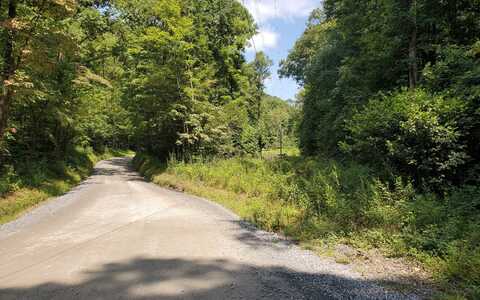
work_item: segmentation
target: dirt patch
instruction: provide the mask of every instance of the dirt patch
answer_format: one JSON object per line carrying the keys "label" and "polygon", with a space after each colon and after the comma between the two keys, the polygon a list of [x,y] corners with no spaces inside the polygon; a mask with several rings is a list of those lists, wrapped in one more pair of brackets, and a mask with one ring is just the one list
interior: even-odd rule
{"label": "dirt patch", "polygon": [[388,289],[405,292],[413,292],[418,295],[428,298],[432,296],[435,290],[434,282],[431,274],[423,267],[420,264],[406,258],[390,257],[385,257],[378,249],[364,250],[360,250],[344,244],[337,244],[333,249],[333,255],[336,262],[341,263],[349,264],[363,276],[367,280],[376,282]]}

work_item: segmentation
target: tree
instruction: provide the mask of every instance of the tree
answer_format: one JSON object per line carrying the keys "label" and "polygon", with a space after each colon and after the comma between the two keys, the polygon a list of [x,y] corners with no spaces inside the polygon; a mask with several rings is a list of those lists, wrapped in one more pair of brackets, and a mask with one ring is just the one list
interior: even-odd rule
{"label": "tree", "polygon": [[300,131],[300,144],[305,154],[313,154],[323,152],[332,155],[341,155],[337,144],[346,138],[345,120],[347,120],[380,92],[389,92],[402,87],[416,88],[424,83],[423,72],[424,68],[437,63],[438,50],[450,44],[468,46],[475,42],[475,34],[479,35],[479,23],[472,20],[479,14],[478,1],[447,1],[443,2],[424,0],[390,0],[380,1],[326,0],[321,11],[317,10],[312,13],[307,28],[302,36],[296,43],[286,60],[282,61],[280,75],[292,77],[304,86],[305,92],[303,111],[303,119]]}
{"label": "tree", "polygon": [[265,81],[271,76],[270,69],[273,63],[263,52],[257,52],[254,60],[250,64],[253,72],[252,79],[252,85],[254,90],[251,103],[251,117],[254,123],[256,123],[260,120],[261,116],[261,112],[262,100],[265,94]]}
{"label": "tree", "polygon": [[5,37],[4,38],[5,42],[3,58],[3,67],[1,79],[2,83],[2,92],[0,96],[0,141],[3,137],[3,135],[7,122],[9,108],[14,91],[13,86],[13,77],[16,70],[14,54],[14,44],[17,27],[15,20],[17,16],[17,4],[16,0],[10,0],[8,3],[8,8],[7,19],[2,20],[5,33],[4,32]]}
{"label": "tree", "polygon": [[30,79],[25,72],[31,65],[41,63],[32,61],[31,58],[36,57],[45,49],[33,47],[42,44],[44,47],[49,41],[42,40],[45,36],[61,39],[62,31],[58,31],[61,20],[72,14],[75,4],[73,1],[35,1],[10,0],[1,2],[8,4],[5,6],[0,6],[0,20],[2,23],[1,37],[2,45],[2,70],[1,79],[2,91],[0,95],[0,141],[3,137],[4,131],[8,123],[9,115],[15,93],[27,88],[31,85]]}
{"label": "tree", "polygon": [[[221,150],[231,134],[227,125],[221,122],[224,118],[224,107],[233,101],[246,98],[250,94],[244,58],[242,53],[248,40],[254,33],[253,21],[246,9],[234,0],[217,0],[208,2],[190,1],[182,2],[156,1],[133,5],[128,1],[123,2],[119,9],[121,15],[128,20],[128,25],[134,34],[127,35],[129,56],[127,60],[128,71],[125,75],[124,96],[126,106],[134,117],[133,122],[136,126],[137,141],[140,146],[162,157],[168,157],[169,153],[174,152],[181,156],[190,156],[194,154],[211,154]],[[242,106],[242,100],[234,102]]]}
{"label": "tree", "polygon": [[248,105],[249,114],[252,126],[256,129],[257,143],[261,156],[262,150],[266,147],[266,142],[262,133],[261,123],[260,123],[262,115],[262,101],[265,95],[265,81],[271,76],[270,69],[273,62],[262,52],[257,52],[253,61],[249,64],[251,75],[251,81],[252,93]]}
{"label": "tree", "polygon": [[473,176],[478,164],[478,145],[478,123],[475,119],[478,114],[478,91],[474,86],[478,79],[478,54],[477,49],[480,24],[473,19],[480,17],[480,1],[385,0],[379,1],[326,0],[322,10],[313,12],[305,31],[285,60],[281,63],[280,75],[294,77],[304,88],[302,119],[300,130],[300,145],[304,154],[315,155],[320,153],[335,156],[345,156],[368,163],[381,170],[387,169],[415,179],[417,183],[438,181],[435,186],[457,185],[467,182],[477,182],[478,174]]}
{"label": "tree", "polygon": [[262,139],[266,144],[266,148],[273,149],[277,149],[279,148],[282,153],[283,146],[287,146],[291,147],[296,145],[296,137],[295,139],[296,131],[295,125],[297,114],[297,109],[294,104],[292,104],[280,98],[268,95],[264,95],[262,102],[262,113],[259,126]]}

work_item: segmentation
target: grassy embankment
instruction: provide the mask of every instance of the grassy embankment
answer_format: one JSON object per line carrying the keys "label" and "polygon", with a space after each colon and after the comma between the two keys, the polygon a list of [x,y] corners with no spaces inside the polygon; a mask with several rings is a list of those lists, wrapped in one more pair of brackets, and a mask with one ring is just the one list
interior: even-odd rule
{"label": "grassy embankment", "polygon": [[90,175],[96,162],[110,157],[132,155],[130,151],[108,150],[100,154],[87,149],[77,148],[70,153],[65,161],[53,161],[45,160],[25,162],[14,171],[11,167],[6,169],[0,176],[0,225],[13,220],[23,213],[46,199],[64,194],[74,186]]}
{"label": "grassy embankment", "polygon": [[476,211],[471,209],[473,199],[480,195],[478,188],[468,187],[461,189],[442,199],[432,194],[417,194],[410,183],[399,178],[388,184],[377,179],[368,168],[357,164],[341,164],[327,159],[308,159],[293,157],[261,159],[247,158],[220,159],[187,163],[171,160],[166,164],[146,155],[137,155],[134,161],[136,168],[145,176],[156,184],[184,191],[213,200],[227,207],[245,219],[264,229],[282,233],[293,238],[305,247],[321,252],[335,244],[342,243],[361,249],[380,249],[384,255],[392,257],[409,257],[424,264],[444,287],[456,287],[454,299],[480,297],[480,247],[478,243],[480,236],[480,226]]}

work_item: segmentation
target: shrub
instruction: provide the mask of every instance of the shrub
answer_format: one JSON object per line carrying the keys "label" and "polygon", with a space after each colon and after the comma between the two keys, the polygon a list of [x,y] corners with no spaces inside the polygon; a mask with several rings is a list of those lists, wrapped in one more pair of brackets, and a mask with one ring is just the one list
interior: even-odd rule
{"label": "shrub", "polygon": [[413,178],[417,187],[431,186],[434,190],[442,189],[447,185],[451,185],[457,176],[458,171],[469,159],[456,119],[463,111],[464,107],[461,101],[430,94],[420,89],[413,91],[403,90],[399,92],[377,98],[369,102],[364,109],[357,113],[347,122],[346,126],[349,136],[340,146],[344,151],[353,155],[361,161],[375,166],[379,169],[383,168],[392,170],[396,173]]}
{"label": "shrub", "polygon": [[21,182],[20,182],[18,177],[15,172],[13,166],[4,166],[2,172],[0,176],[0,198],[3,194],[17,190],[20,186]]}

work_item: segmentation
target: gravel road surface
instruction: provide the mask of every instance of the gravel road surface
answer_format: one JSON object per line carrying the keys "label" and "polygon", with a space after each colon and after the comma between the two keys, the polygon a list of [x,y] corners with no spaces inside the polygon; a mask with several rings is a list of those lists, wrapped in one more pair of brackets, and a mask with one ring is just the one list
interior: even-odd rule
{"label": "gravel road surface", "polygon": [[145,181],[129,168],[130,158],[116,158],[98,163],[94,175],[66,195],[50,200],[17,220],[0,227],[0,299],[297,299],[418,299],[416,296],[389,291],[363,278],[349,266],[336,263],[331,258],[321,258],[273,234],[258,230],[219,205],[200,198],[161,188]]}

